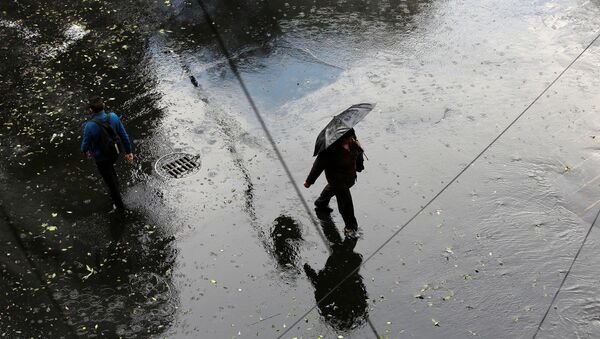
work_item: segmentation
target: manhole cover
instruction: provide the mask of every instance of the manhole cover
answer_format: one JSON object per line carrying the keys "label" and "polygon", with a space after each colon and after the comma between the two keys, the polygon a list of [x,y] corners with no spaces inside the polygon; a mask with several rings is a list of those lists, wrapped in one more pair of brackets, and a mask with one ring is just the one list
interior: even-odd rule
{"label": "manhole cover", "polygon": [[171,153],[162,157],[156,162],[155,167],[156,172],[163,177],[168,178],[182,178],[190,175],[196,172],[200,167],[200,156],[186,153]]}

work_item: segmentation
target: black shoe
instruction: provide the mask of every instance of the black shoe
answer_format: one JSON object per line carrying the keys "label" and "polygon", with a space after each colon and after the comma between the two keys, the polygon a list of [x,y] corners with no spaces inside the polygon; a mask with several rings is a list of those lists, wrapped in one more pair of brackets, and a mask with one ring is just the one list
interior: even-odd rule
{"label": "black shoe", "polygon": [[320,220],[318,221],[329,223],[333,223],[331,211],[326,211],[316,208],[315,207],[315,211],[317,218]]}
{"label": "black shoe", "polygon": [[328,206],[324,206],[316,205],[315,203],[315,211],[320,212],[330,213],[334,210]]}

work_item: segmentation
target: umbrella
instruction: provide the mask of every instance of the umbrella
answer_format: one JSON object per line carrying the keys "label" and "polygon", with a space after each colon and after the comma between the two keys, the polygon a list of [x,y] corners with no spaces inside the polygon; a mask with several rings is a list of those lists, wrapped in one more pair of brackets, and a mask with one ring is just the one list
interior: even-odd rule
{"label": "umbrella", "polygon": [[361,103],[352,106],[347,109],[333,118],[325,128],[318,135],[315,146],[315,150],[313,156],[315,156],[326,149],[351,129],[359,122],[374,108],[375,104],[365,103]]}

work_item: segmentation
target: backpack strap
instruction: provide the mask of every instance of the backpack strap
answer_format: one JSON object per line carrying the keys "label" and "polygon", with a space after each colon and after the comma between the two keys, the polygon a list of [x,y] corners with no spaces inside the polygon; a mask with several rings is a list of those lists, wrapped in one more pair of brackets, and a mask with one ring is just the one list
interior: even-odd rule
{"label": "backpack strap", "polygon": [[117,135],[115,130],[110,123],[109,119],[109,115],[107,114],[106,120],[103,120],[96,118],[89,120],[97,124],[100,128],[108,133],[111,138],[113,138]]}

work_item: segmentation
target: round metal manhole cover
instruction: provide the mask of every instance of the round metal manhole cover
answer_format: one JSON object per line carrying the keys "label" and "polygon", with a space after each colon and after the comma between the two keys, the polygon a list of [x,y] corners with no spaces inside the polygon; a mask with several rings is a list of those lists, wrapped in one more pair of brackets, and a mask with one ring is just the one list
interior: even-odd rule
{"label": "round metal manhole cover", "polygon": [[195,155],[187,153],[178,152],[165,155],[157,160],[155,166],[155,170],[162,178],[172,178],[179,179],[193,174],[199,170],[201,165],[200,159],[200,155]]}

